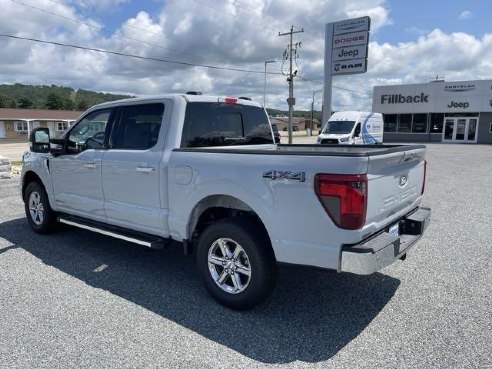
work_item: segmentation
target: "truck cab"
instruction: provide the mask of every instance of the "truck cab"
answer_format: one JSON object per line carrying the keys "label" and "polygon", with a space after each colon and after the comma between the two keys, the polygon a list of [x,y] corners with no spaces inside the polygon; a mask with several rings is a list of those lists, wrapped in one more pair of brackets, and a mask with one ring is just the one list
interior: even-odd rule
{"label": "truck cab", "polygon": [[379,144],[383,142],[383,123],[382,114],[370,112],[346,111],[334,113],[323,127],[317,141],[318,144]]}

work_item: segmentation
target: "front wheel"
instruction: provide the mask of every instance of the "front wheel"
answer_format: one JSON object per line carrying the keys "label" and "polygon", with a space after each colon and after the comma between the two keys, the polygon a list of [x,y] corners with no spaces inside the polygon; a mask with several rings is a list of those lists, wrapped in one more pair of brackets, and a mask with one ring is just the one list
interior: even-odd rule
{"label": "front wheel", "polygon": [[212,296],[222,304],[231,308],[241,310],[250,308],[266,299],[271,293],[275,285],[277,270],[275,259],[268,237],[263,229],[255,222],[247,218],[221,220],[209,226],[200,237],[197,249],[197,261],[198,269],[205,287]]}
{"label": "front wheel", "polygon": [[26,216],[31,227],[35,232],[41,234],[48,233],[53,230],[56,222],[55,215],[50,206],[47,194],[43,186],[36,182],[31,182],[26,187],[24,200]]}

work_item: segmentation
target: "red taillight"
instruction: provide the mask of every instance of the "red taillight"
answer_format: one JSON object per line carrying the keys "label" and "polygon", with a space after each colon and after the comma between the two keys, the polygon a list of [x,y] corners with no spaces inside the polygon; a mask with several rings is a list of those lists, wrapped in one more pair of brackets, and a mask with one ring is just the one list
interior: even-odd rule
{"label": "red taillight", "polygon": [[237,102],[237,98],[226,97],[225,100],[226,103],[231,104],[235,104]]}
{"label": "red taillight", "polygon": [[357,229],[362,228],[365,223],[366,218],[367,200],[367,175],[325,174],[317,174],[315,177],[315,192],[326,211],[335,224],[339,227],[345,229]]}
{"label": "red taillight", "polygon": [[421,195],[423,195],[425,189],[426,179],[427,163],[426,159],[425,161],[424,159],[424,172],[422,188]]}

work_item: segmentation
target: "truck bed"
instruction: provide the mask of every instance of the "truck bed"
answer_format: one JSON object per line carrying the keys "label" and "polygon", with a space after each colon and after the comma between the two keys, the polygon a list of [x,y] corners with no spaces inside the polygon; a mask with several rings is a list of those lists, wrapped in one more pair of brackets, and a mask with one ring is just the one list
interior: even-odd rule
{"label": "truck bed", "polygon": [[414,150],[425,149],[425,145],[316,145],[312,144],[298,145],[279,144],[279,145],[257,146],[242,146],[220,147],[184,148],[172,150],[180,152],[201,152],[216,153],[266,155],[290,155],[323,156],[365,157],[390,154],[394,153],[410,151]]}

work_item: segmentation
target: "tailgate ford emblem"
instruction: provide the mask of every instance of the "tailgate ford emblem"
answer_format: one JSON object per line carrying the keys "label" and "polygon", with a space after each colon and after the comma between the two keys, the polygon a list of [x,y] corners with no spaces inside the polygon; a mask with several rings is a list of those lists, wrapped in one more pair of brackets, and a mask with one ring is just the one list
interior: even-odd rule
{"label": "tailgate ford emblem", "polygon": [[401,175],[399,179],[399,185],[400,187],[404,187],[407,184],[408,178],[406,175]]}

